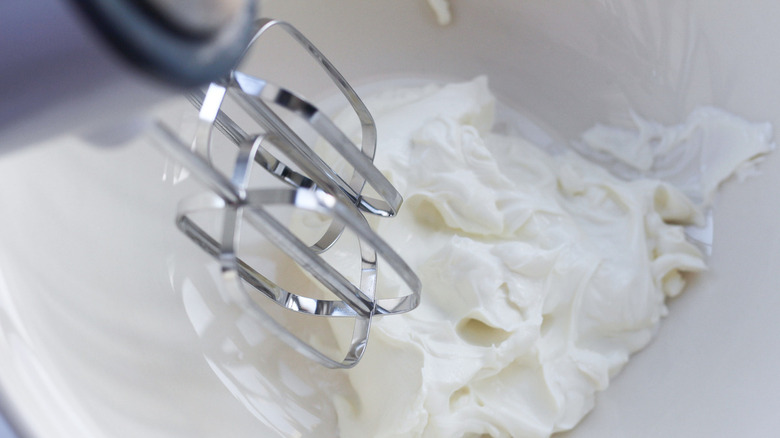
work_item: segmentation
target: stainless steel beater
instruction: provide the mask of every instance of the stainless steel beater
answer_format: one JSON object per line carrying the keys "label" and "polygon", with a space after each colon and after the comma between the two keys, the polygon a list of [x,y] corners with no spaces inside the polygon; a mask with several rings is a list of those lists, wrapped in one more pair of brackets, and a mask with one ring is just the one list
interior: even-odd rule
{"label": "stainless steel beater", "polygon": [[[377,138],[375,124],[367,108],[341,74],[309,40],[290,24],[272,19],[259,19],[248,49],[270,28],[281,28],[311,55],[344,96],[361,123],[362,139],[359,147],[318,108],[290,90],[235,69],[226,77],[189,96],[190,100],[198,109],[198,122],[192,148],[168,128],[158,123],[154,129],[156,144],[173,157],[212,191],[186,199],[180,204],[176,220],[179,229],[208,253],[219,260],[225,285],[234,301],[252,310],[258,322],[302,354],[328,367],[345,368],[355,366],[364,353],[373,316],[407,312],[418,306],[421,287],[420,280],[398,254],[370,228],[365,214],[388,218],[396,215],[403,198],[373,163]],[[237,249],[242,227],[254,227],[335,296],[337,300],[317,299],[286,290],[238,257]],[[250,298],[246,285],[286,310],[316,317],[349,317],[355,320],[351,341],[344,358],[334,359],[300,338],[271,317]],[[271,205],[286,205],[328,216],[332,222],[314,245],[305,244],[267,210]],[[351,166],[352,174],[344,179],[282,119],[273,106],[284,108],[307,124]],[[355,285],[322,257],[342,235],[346,228],[359,240],[360,278]],[[212,161],[214,127],[239,149],[231,174],[222,173]],[[379,300],[376,293],[379,258],[406,284],[408,294]],[[221,109],[228,95],[260,126],[260,132],[247,131]],[[285,183],[286,188],[248,188],[252,166],[258,166]],[[193,214],[205,211],[217,212],[223,216],[220,235],[211,235],[191,218]],[[272,153],[268,144],[282,151],[293,165],[288,165]],[[366,184],[380,196],[374,199],[363,194]]]}

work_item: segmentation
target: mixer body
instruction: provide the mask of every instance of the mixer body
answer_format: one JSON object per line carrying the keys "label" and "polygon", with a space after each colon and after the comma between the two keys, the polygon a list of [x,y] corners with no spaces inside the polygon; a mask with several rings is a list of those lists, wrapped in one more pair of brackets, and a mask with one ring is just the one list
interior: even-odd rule
{"label": "mixer body", "polygon": [[255,0],[69,0],[34,0],[22,2],[1,2],[0,10],[0,152],[11,150],[66,132],[105,124],[128,117],[182,89],[202,85],[227,74],[241,56],[250,38],[257,7]]}

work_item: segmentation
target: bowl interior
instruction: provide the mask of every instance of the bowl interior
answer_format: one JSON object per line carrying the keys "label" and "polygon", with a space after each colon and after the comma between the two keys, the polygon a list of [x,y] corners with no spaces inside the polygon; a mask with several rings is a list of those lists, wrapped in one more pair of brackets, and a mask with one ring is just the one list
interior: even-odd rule
{"label": "bowl interior", "polygon": [[[9,183],[0,186],[0,378],[9,406],[35,436],[290,436],[298,432],[336,430],[327,392],[309,390],[321,371],[297,360],[271,337],[244,334],[221,303],[212,299],[218,283],[217,268],[173,227],[176,201],[200,187],[191,181],[180,182],[180,171],[141,138],[118,149],[100,149],[66,136],[0,160],[0,173]],[[370,91],[372,84],[408,80],[463,80],[486,74],[497,98],[538,125],[557,143],[570,142],[596,123],[626,124],[632,111],[663,123],[680,123],[695,106],[715,105],[753,121],[768,121],[780,127],[780,57],[780,29],[768,18],[780,14],[780,3],[764,0],[750,2],[649,0],[452,2],[453,23],[440,27],[424,0],[401,2],[265,0],[262,15],[288,20],[306,34],[359,90]],[[777,317],[780,261],[773,256],[780,246],[775,220],[780,214],[780,159],[771,155],[761,167],[761,176],[726,186],[714,205],[715,229],[711,268],[675,300],[655,342],[638,354],[600,397],[595,410],[569,437],[688,436],[766,435],[780,425],[777,419],[780,355],[774,336],[780,329]],[[307,56],[294,56],[283,43],[247,60],[247,68],[315,98],[329,95],[327,77],[310,75]],[[169,122],[187,132],[186,104],[175,102],[160,110]],[[240,357],[227,345],[251,346],[256,356]]]}

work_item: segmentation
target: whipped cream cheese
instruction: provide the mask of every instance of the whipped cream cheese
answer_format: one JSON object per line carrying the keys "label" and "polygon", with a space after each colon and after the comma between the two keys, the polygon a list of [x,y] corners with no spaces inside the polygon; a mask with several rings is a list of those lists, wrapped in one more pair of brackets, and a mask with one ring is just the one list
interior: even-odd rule
{"label": "whipped cream cheese", "polygon": [[439,25],[446,25],[450,23],[452,19],[450,9],[450,5],[448,0],[427,0],[430,7],[433,11],[436,17],[437,21]]}
{"label": "whipped cream cheese", "polygon": [[[346,373],[353,391],[334,400],[342,437],[451,437],[455,436],[542,437],[574,427],[593,406],[595,393],[604,389],[633,353],[648,344],[666,311],[665,298],[679,294],[685,286],[685,274],[706,270],[702,252],[686,240],[684,226],[702,222],[702,208],[671,183],[654,178],[621,179],[573,151],[552,155],[521,138],[491,133],[496,104],[484,77],[465,83],[389,91],[365,100],[377,122],[379,134],[376,162],[405,197],[405,204],[396,219],[376,221],[378,233],[397,248],[423,280],[422,304],[412,313],[375,320],[367,351],[360,365]],[[640,134],[598,126],[584,135],[583,144],[646,171],[654,166],[646,150],[658,135],[685,149],[700,141],[699,150],[707,150],[714,136],[690,133],[731,133],[732,149],[740,149],[744,139],[754,141],[748,153],[727,154],[713,172],[701,180],[702,200],[709,200],[717,184],[751,159],[770,150],[771,128],[751,124],[711,108],[693,114],[686,125],[667,129],[653,124],[655,135],[643,135],[650,123],[639,121]]]}
{"label": "whipped cream cheese", "polygon": [[585,132],[579,145],[581,151],[593,159],[609,165],[611,169],[625,179],[634,179],[651,176],[671,182],[693,200],[705,204],[710,203],[719,185],[732,175],[742,178],[751,172],[758,158],[774,148],[772,141],[772,126],[768,123],[750,123],[721,109],[710,107],[700,107],[690,113],[685,123],[674,126],[665,126],[633,114],[631,128],[620,128],[598,124]]}

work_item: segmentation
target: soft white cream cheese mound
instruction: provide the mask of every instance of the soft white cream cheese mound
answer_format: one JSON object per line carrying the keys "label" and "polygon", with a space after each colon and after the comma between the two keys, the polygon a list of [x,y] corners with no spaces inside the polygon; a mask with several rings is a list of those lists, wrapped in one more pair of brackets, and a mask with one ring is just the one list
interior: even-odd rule
{"label": "soft white cream cheese mound", "polygon": [[450,5],[448,0],[427,0],[430,7],[434,13],[436,17],[438,24],[443,26],[451,23],[452,18],[450,10]]}
{"label": "soft white cream cheese mound", "polygon": [[706,269],[700,251],[685,240],[683,226],[700,220],[700,210],[671,184],[644,178],[627,183],[572,152],[551,156],[526,140],[491,133],[495,103],[484,77],[466,83],[390,91],[366,100],[379,128],[378,164],[407,199],[397,218],[376,221],[378,232],[401,252],[424,281],[421,307],[407,314],[376,319],[363,362],[347,373],[355,395],[336,399],[340,431],[343,437],[456,437],[460,436],[541,437],[574,427],[594,405],[594,394],[605,388],[631,355],[649,342],[666,310],[664,298],[678,294],[685,285],[683,273]]}
{"label": "soft white cream cheese mound", "polygon": [[665,126],[632,113],[632,125],[629,129],[598,124],[583,134],[580,148],[592,158],[608,164],[616,173],[627,179],[651,176],[671,182],[692,198],[705,204],[711,201],[719,185],[733,174],[741,176],[750,172],[759,157],[774,149],[772,126],[768,123],[750,123],[721,109],[710,107],[699,107],[689,114],[685,123],[673,126]]}

